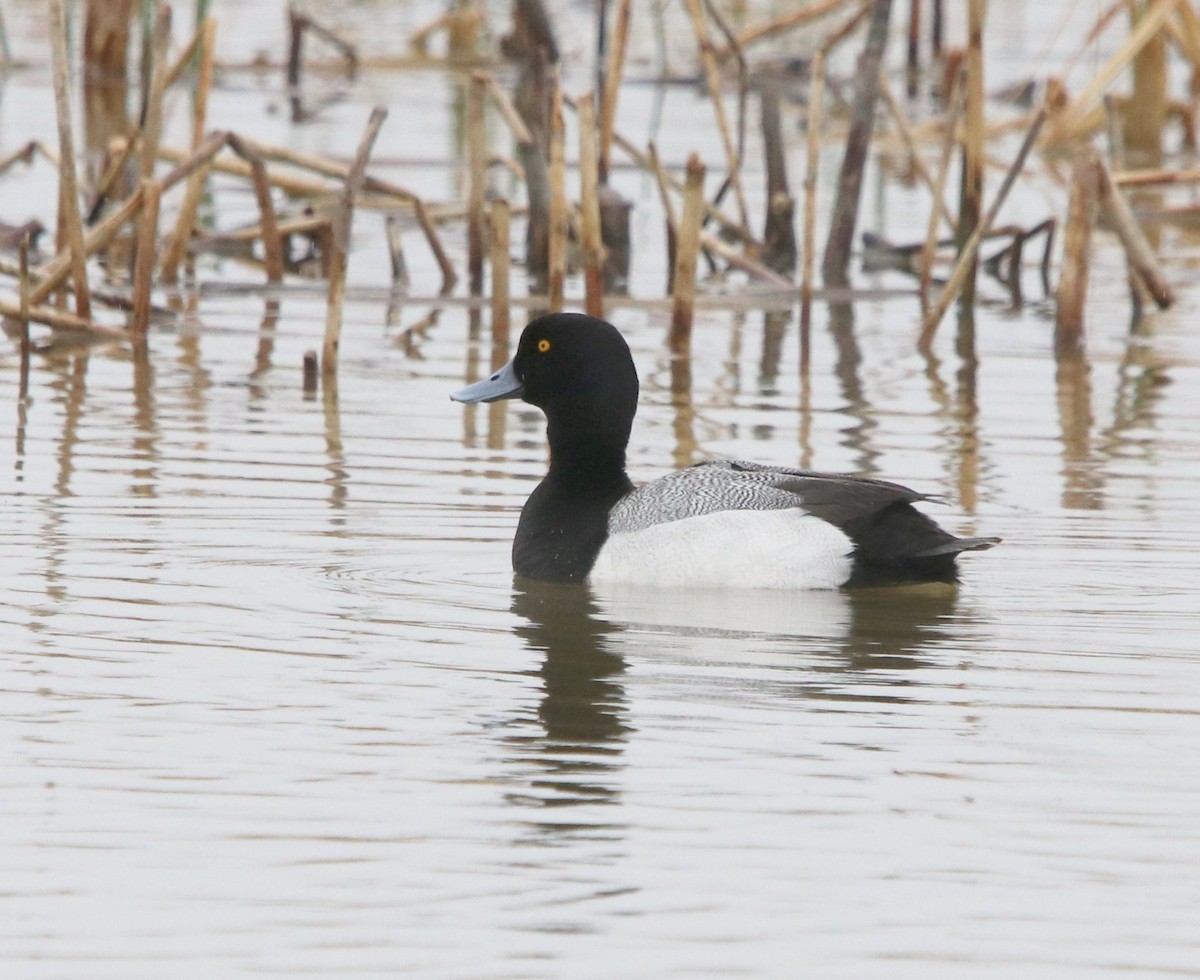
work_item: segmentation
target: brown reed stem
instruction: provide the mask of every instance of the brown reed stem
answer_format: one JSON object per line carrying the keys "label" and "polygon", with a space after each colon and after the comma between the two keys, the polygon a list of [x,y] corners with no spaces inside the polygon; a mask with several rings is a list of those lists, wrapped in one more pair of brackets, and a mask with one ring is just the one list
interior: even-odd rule
{"label": "brown reed stem", "polygon": [[[824,2],[811,4],[799,10],[777,17],[770,21],[743,31],[737,35],[737,42],[743,48],[763,41],[832,12],[846,4],[846,0],[824,0]],[[730,45],[715,50],[715,55],[718,60],[724,60],[734,53],[734,46]]]}
{"label": "brown reed stem", "polygon": [[346,270],[355,199],[362,190],[369,156],[380,129],[387,116],[387,110],[377,106],[371,114],[354,159],[347,175],[338,213],[333,223],[325,331],[322,355],[322,372],[327,384],[336,374],[343,316]]}
{"label": "brown reed stem", "polygon": [[171,31],[171,6],[163,5],[158,8],[153,35],[153,72],[151,86],[146,100],[142,129],[140,175],[142,179],[152,178],[162,131],[163,115],[163,101],[169,67],[167,57]]}
{"label": "brown reed stem", "polygon": [[[196,171],[188,180],[173,234],[164,252],[160,272],[164,283],[177,282],[178,269],[186,254],[187,245],[191,238],[209,169],[205,167]],[[196,37],[201,38],[199,71],[193,105],[193,151],[203,143],[207,122],[208,102],[212,86],[217,22],[211,17],[206,19]]]}
{"label": "brown reed stem", "polygon": [[886,44],[892,0],[873,0],[866,43],[857,63],[855,95],[852,109],[850,129],[840,170],[837,193],[822,268],[825,284],[832,286],[848,285],[848,268],[857,220],[863,174],[872,133],[878,90],[879,70]]}
{"label": "brown reed stem", "polygon": [[1097,158],[1091,157],[1076,166],[1071,184],[1064,238],[1063,258],[1056,298],[1055,349],[1062,351],[1080,348],[1085,320],[1085,305],[1089,276],[1089,260],[1091,236],[1097,215],[1101,165]]}
{"label": "brown reed stem", "polygon": [[[80,212],[71,117],[69,82],[70,62],[67,47],[67,29],[63,0],[50,0],[53,79],[59,138],[59,192],[60,226],[65,229],[70,268],[75,290],[76,312],[81,319],[90,320],[91,308],[82,217]],[[33,303],[40,302],[44,295],[29,301]],[[64,243],[59,242],[57,247],[62,248]]]}
{"label": "brown reed stem", "polygon": [[402,289],[407,289],[409,285],[409,276],[398,219],[395,215],[388,214],[385,219],[385,235],[388,246],[393,284]]}
{"label": "brown reed stem", "polygon": [[585,311],[593,316],[602,317],[604,304],[603,289],[604,245],[602,241],[599,199],[599,151],[595,121],[594,98],[590,92],[577,98],[579,138],[580,208],[580,230],[585,288]]}
{"label": "brown reed stem", "polygon": [[493,348],[507,349],[510,333],[510,250],[511,246],[510,225],[510,206],[507,200],[499,198],[492,200],[490,208],[492,288],[491,293],[491,318]]}
{"label": "brown reed stem", "polygon": [[686,5],[697,41],[701,63],[709,95],[713,105],[719,133],[726,156],[729,181],[733,189],[739,217],[742,227],[749,228],[749,214],[740,175],[741,159],[731,134],[721,92],[721,79],[712,43],[709,36],[700,0],[685,0]]}
{"label": "brown reed stem", "polygon": [[[986,14],[986,0],[968,0],[968,41],[964,60],[965,82],[965,141],[963,145],[959,225],[956,230],[956,240],[960,248],[971,236],[978,224],[982,213],[986,138],[983,37]],[[969,305],[974,303],[975,275],[972,267],[964,284],[963,301]]]}
{"label": "brown reed stem", "polygon": [[600,183],[607,183],[610,169],[612,144],[614,131],[619,89],[623,73],[628,42],[632,5],[632,0],[619,0],[604,73],[603,90],[600,95],[599,132],[599,155],[598,166]]}
{"label": "brown reed stem", "polygon": [[268,281],[272,283],[283,282],[285,267],[284,245],[279,229],[264,160],[238,136],[230,134],[228,143],[231,149],[251,166],[251,176],[260,213],[260,226]]}
{"label": "brown reed stem", "polygon": [[937,302],[926,316],[918,347],[923,351],[928,351],[939,323],[966,281],[970,268],[974,266],[979,247],[995,220],[1024,165],[1046,120],[1046,109],[1039,110],[985,217],[961,251],[956,265]]}
{"label": "brown reed stem", "polygon": [[[934,186],[935,200],[942,200],[948,179],[951,159],[957,140],[957,129],[963,106],[963,78],[961,70],[956,70],[950,90],[947,115],[944,123],[945,129],[937,175]],[[938,208],[931,210],[925,241],[920,260],[919,296],[922,313],[927,313],[929,304],[929,292],[938,238],[940,215]]]}
{"label": "brown reed stem", "polygon": [[152,309],[151,298],[155,260],[159,208],[162,186],[150,178],[141,178],[140,189],[143,203],[138,222],[136,255],[133,276],[133,310],[129,326],[131,337],[137,341],[145,341]]}
{"label": "brown reed stem", "polygon": [[801,323],[807,326],[811,313],[815,248],[816,190],[819,166],[825,83],[825,54],[819,51],[811,62],[806,127],[806,169],[804,181],[804,213],[801,270]]}
{"label": "brown reed stem", "polygon": [[565,190],[565,163],[564,132],[561,87],[556,77],[552,95],[549,165],[550,191],[550,221],[548,253],[547,296],[550,311],[562,310],[563,303],[567,245],[568,241],[568,214]]}
{"label": "brown reed stem", "polygon": [[696,152],[688,157],[682,212],[679,226],[673,296],[674,300],[668,347],[675,353],[684,353],[690,346],[695,299],[696,272],[703,207],[705,168]]}
{"label": "brown reed stem", "polygon": [[28,256],[30,241],[29,234],[22,236],[19,248],[19,305],[18,326],[20,333],[20,391],[23,398],[28,389],[30,370],[31,347],[30,332],[30,304],[29,300],[30,286]]}
{"label": "brown reed stem", "polygon": [[496,107],[518,143],[534,143],[534,137],[516,109],[512,101],[491,75],[479,73],[476,77],[483,78]]}
{"label": "brown reed stem", "polygon": [[1101,159],[1098,186],[1098,199],[1101,210],[1117,234],[1125,250],[1131,270],[1144,285],[1159,308],[1167,309],[1174,301],[1174,294],[1162,271],[1154,251],[1141,228],[1127,200],[1114,183],[1107,167]]}
{"label": "brown reed stem", "polygon": [[917,176],[930,192],[933,198],[933,212],[945,221],[952,230],[957,231],[957,224],[950,209],[945,203],[943,193],[937,190],[935,179],[929,170],[917,146],[913,132],[906,115],[887,82],[885,73],[881,72],[879,81],[880,93],[899,132],[911,165]]}
{"label": "brown reed stem", "polygon": [[467,214],[468,272],[470,295],[481,295],[483,287],[485,242],[484,237],[485,209],[485,197],[487,177],[487,141],[484,110],[486,81],[481,75],[473,75],[467,83],[466,104],[466,140],[468,156],[468,191]]}
{"label": "brown reed stem", "polygon": [[668,273],[666,291],[668,295],[672,293],[677,254],[678,226],[674,205],[662,166],[659,159],[655,142],[650,140],[647,156],[650,168],[656,182],[664,212],[666,228],[667,258]]}

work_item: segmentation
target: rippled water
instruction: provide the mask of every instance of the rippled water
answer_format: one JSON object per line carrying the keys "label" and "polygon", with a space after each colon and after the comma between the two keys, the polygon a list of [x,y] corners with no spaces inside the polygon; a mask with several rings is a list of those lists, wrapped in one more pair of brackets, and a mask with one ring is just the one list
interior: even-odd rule
{"label": "rippled water", "polygon": [[[988,292],[968,358],[947,321],[932,361],[915,354],[916,304],[911,297],[860,304],[851,317],[817,307],[809,381],[801,385],[795,311],[702,309],[692,361],[673,364],[665,350],[665,313],[634,306],[612,311],[632,344],[645,389],[630,458],[638,481],[712,454],[885,475],[946,496],[934,513],[954,531],[1003,535],[1003,547],[967,558],[957,594],[899,590],[845,594],[611,593],[513,583],[507,555],[518,508],[545,465],[542,416],[525,405],[458,407],[446,395],[489,362],[488,331],[451,303],[422,331],[431,306],[403,302],[388,323],[378,221],[360,220],[338,391],[307,397],[299,385],[302,352],[318,345],[325,311],[319,290],[285,289],[276,320],[236,268],[214,266],[191,314],[156,332],[146,359],[117,347],[49,348],[34,356],[27,399],[20,398],[15,344],[0,349],[0,745],[1,962],[6,976],[785,976],[1056,977],[1200,975],[1200,753],[1196,738],[1200,699],[1200,336],[1186,262],[1171,265],[1183,300],[1129,334],[1120,262],[1104,249],[1097,259],[1087,362],[1054,362],[1047,313],[1037,302],[1012,313]],[[646,261],[634,290],[653,296],[661,266]],[[36,173],[0,185],[9,206]]]}

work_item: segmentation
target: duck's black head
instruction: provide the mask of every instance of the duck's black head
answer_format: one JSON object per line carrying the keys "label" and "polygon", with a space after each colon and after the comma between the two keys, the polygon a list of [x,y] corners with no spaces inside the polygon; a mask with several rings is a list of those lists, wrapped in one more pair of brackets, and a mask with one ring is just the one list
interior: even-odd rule
{"label": "duck's black head", "polygon": [[547,414],[549,439],[553,453],[571,446],[591,445],[593,452],[617,447],[623,455],[636,409],[639,389],[637,375],[627,343],[614,326],[601,319],[577,313],[553,313],[535,319],[524,329],[514,359],[490,378],[456,392],[450,397],[466,403],[519,398],[542,409]]}

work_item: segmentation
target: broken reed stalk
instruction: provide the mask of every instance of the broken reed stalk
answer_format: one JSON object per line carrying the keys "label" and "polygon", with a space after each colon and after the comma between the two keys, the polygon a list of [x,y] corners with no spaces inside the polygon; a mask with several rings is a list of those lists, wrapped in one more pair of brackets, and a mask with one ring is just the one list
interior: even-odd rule
{"label": "broken reed stalk", "polygon": [[153,35],[153,73],[142,122],[142,132],[140,166],[140,178],[152,178],[162,131],[163,113],[163,101],[169,67],[167,60],[171,29],[171,6],[163,5],[158,8]]}
{"label": "broken reed stalk", "polygon": [[1159,32],[1167,21],[1181,5],[1184,0],[1154,0],[1138,19],[1137,24],[1119,50],[1113,54],[1100,71],[1096,73],[1086,87],[1057,115],[1052,133],[1048,134],[1048,141],[1068,141],[1079,137],[1087,130],[1088,124],[1087,116],[1093,104],[1144,46]]}
{"label": "broken reed stalk", "polygon": [[[942,147],[938,171],[934,187],[934,195],[937,200],[942,200],[947,182],[952,154],[957,141],[957,129],[963,106],[963,79],[961,70],[957,70],[951,85]],[[935,207],[930,213],[925,242],[920,261],[919,297],[922,313],[927,313],[929,305],[929,291],[938,239],[940,216]]]}
{"label": "broken reed stalk", "polygon": [[385,217],[385,235],[388,245],[393,284],[402,289],[407,289],[410,281],[398,218],[394,215],[390,214]]}
{"label": "broken reed stalk", "polygon": [[[737,240],[744,243],[748,252],[756,252],[760,245],[747,227],[726,215],[711,203],[704,202],[704,220],[716,223],[724,234],[731,236]],[[653,173],[653,169],[647,156],[625,136],[614,130],[612,137],[613,144],[621,149],[636,165],[649,173]],[[664,178],[668,186],[680,193],[683,189],[683,184],[669,173],[664,172]],[[563,94],[563,104],[573,110],[578,109],[575,100],[568,95]]]}
{"label": "broken reed stalk", "polygon": [[285,269],[284,243],[279,228],[264,160],[238,136],[230,134],[228,144],[233,151],[250,165],[252,182],[260,212],[260,226],[268,282],[279,283],[283,281]]}
{"label": "broken reed stalk", "polygon": [[485,215],[484,211],[487,176],[487,142],[484,111],[484,99],[486,91],[486,80],[476,73],[467,83],[466,120],[466,138],[468,157],[468,191],[467,214],[468,272],[470,295],[481,295],[483,287],[485,240],[484,231]]}
{"label": "broken reed stalk", "polygon": [[[203,166],[189,177],[172,236],[164,252],[160,272],[164,282],[173,283],[178,280],[178,269],[184,258],[193,231],[209,170]],[[199,70],[193,104],[193,151],[202,145],[207,122],[208,103],[212,85],[217,21],[210,17],[204,23],[197,35],[201,40]]]}
{"label": "broken reed stalk", "polygon": [[489,93],[517,143],[527,143],[534,142],[534,137],[516,109],[512,101],[491,75],[481,74],[477,77],[484,78]]}
{"label": "broken reed stalk", "polygon": [[[449,293],[457,280],[457,273],[446,253],[427,208],[416,194],[393,183],[366,175],[362,189],[394,200],[366,202],[371,207],[395,207],[395,199],[411,207],[442,274],[442,293]],[[348,165],[260,142],[241,136],[242,143],[266,159],[288,163],[344,182],[350,169]],[[267,167],[269,183],[290,195],[301,197],[327,196],[334,190],[326,182],[280,173]],[[212,162],[212,168],[219,172],[244,177],[252,177],[251,166],[241,159],[219,159]],[[187,162],[190,158],[182,151],[162,146],[158,155],[174,162]]]}
{"label": "broken reed stalk", "polygon": [[629,34],[632,0],[619,0],[611,42],[608,47],[608,56],[605,68],[603,89],[600,94],[598,171],[600,183],[607,183],[610,168],[612,143],[614,130],[619,89],[624,66]]}
{"label": "broken reed stalk", "polygon": [[603,295],[604,248],[602,243],[600,210],[598,197],[599,183],[599,151],[595,121],[594,98],[590,92],[577,98],[577,117],[579,132],[580,232],[585,288],[585,310],[590,316],[603,317],[604,300]]}
{"label": "broken reed stalk", "polygon": [[678,230],[675,272],[673,280],[673,308],[669,339],[669,349],[678,354],[689,349],[695,301],[696,272],[703,210],[705,167],[696,152],[688,157],[682,211]]}
{"label": "broken reed stalk", "polygon": [[[69,255],[69,266],[75,289],[76,314],[85,321],[91,316],[89,287],[86,266],[86,251],[82,218],[80,212],[71,117],[69,82],[70,62],[67,47],[67,28],[63,0],[50,0],[53,83],[57,116],[59,143],[59,193],[60,225],[65,231],[67,240],[55,243],[61,251],[65,245]],[[31,305],[40,302],[51,291],[38,296],[36,289],[31,295]]]}
{"label": "broken reed stalk", "polygon": [[352,164],[347,175],[338,213],[333,223],[325,331],[322,355],[322,373],[327,383],[335,378],[343,315],[346,268],[355,199],[362,189],[370,153],[380,129],[387,116],[387,110],[377,106],[372,112]]}
{"label": "broken reed stalk", "polygon": [[741,159],[731,134],[721,92],[721,81],[720,72],[708,32],[700,0],[685,0],[686,5],[697,41],[701,64],[710,98],[712,102],[719,132],[727,161],[727,178],[733,189],[739,218],[743,227],[749,228],[748,209],[740,176]]}
{"label": "broken reed stalk", "polygon": [[29,234],[22,236],[19,248],[19,311],[18,322],[20,333],[20,389],[22,397],[27,393],[30,371],[31,346],[30,333],[30,306],[29,299],[30,287],[28,257],[30,242]]}
{"label": "broken reed stalk", "polygon": [[1046,120],[1046,111],[1043,107],[1038,112],[985,217],[961,251],[956,265],[937,302],[925,317],[919,341],[920,351],[928,352],[938,325],[949,307],[961,290],[970,270],[974,266],[979,247],[995,220],[1019,174]]}
{"label": "broken reed stalk", "polygon": [[804,181],[804,216],[801,271],[801,320],[804,327],[809,323],[811,312],[815,243],[816,191],[819,163],[825,80],[825,54],[818,51],[811,64],[809,85],[808,112],[806,123],[806,169]]}
{"label": "broken reed stalk", "polygon": [[[89,334],[107,339],[127,340],[129,336],[128,330],[100,325],[90,320],[84,320],[75,315],[46,306],[30,304],[28,308],[28,317],[31,322],[41,323],[57,329]],[[0,299],[0,315],[16,318],[22,316],[20,303]]]}
{"label": "broken reed stalk", "polygon": [[1108,221],[1116,232],[1125,250],[1131,270],[1144,285],[1159,308],[1165,309],[1174,302],[1174,293],[1162,272],[1156,256],[1125,197],[1115,185],[1106,164],[1100,160],[1098,187],[1099,205]]}
{"label": "broken reed stalk", "polygon": [[668,271],[666,289],[668,295],[672,294],[677,251],[678,225],[673,200],[666,182],[664,171],[660,163],[655,142],[651,140],[648,145],[647,157],[658,189],[665,217]]}
{"label": "broken reed stalk", "polygon": [[550,193],[547,292],[549,310],[553,312],[562,310],[568,239],[568,215],[565,188],[565,163],[564,128],[560,82],[556,76],[552,97],[550,136],[549,171]]}
{"label": "broken reed stalk", "polygon": [[490,209],[491,237],[491,321],[493,348],[507,349],[510,332],[510,205],[506,199],[498,198],[492,201]]}
{"label": "broken reed stalk", "polygon": [[133,279],[133,311],[129,324],[130,334],[135,341],[142,342],[146,339],[151,312],[151,293],[156,253],[157,228],[162,185],[145,176],[140,183],[140,194],[143,203],[139,215]]}
{"label": "broken reed stalk", "polygon": [[952,231],[957,231],[957,224],[949,208],[945,203],[943,192],[937,189],[935,178],[930,172],[919,150],[909,121],[886,80],[886,74],[881,72],[879,83],[881,94],[900,135],[911,164],[918,177],[930,192],[933,198],[935,216],[945,220]]}
{"label": "broken reed stalk", "polygon": [[[978,227],[982,215],[986,132],[984,97],[983,31],[986,14],[986,0],[968,0],[968,41],[963,67],[965,74],[965,102],[964,106],[965,138],[963,146],[960,192],[959,221],[956,230],[956,244],[961,252]],[[969,307],[974,304],[976,263],[970,262],[966,268],[962,290],[964,303]]]}
{"label": "broken reed stalk", "polygon": [[837,191],[822,268],[823,278],[827,285],[839,287],[848,285],[848,268],[857,220],[863,175],[872,132],[878,89],[879,70],[886,45],[892,0],[873,0],[866,42],[857,62],[856,81],[849,133],[839,175]]}
{"label": "broken reed stalk", "polygon": [[[743,48],[770,38],[834,11],[845,4],[846,0],[824,0],[824,2],[807,6],[802,9],[776,18],[768,22],[740,32],[737,36],[737,42]],[[729,45],[716,50],[714,54],[718,60],[723,60],[733,55],[734,51],[733,45]]]}
{"label": "broken reed stalk", "polygon": [[790,192],[787,176],[787,164],[782,129],[778,80],[765,78],[760,84],[760,112],[767,181],[767,203],[763,235],[763,246],[760,258],[764,265],[780,273],[794,273],[797,261],[797,246],[794,224],[795,201]]}
{"label": "broken reed stalk", "polygon": [[1093,157],[1076,165],[1071,182],[1064,239],[1062,266],[1056,296],[1055,350],[1070,350],[1080,347],[1084,323],[1084,313],[1089,275],[1090,240],[1097,214],[1101,166],[1100,161]]}
{"label": "broken reed stalk", "polygon": [[[1159,30],[1152,35],[1133,59],[1133,90],[1124,115],[1124,144],[1140,163],[1158,166],[1162,159],[1162,135],[1167,116],[1167,86],[1168,80],[1166,30]],[[1146,14],[1146,7],[1130,7],[1131,26],[1136,26],[1137,20]]]}

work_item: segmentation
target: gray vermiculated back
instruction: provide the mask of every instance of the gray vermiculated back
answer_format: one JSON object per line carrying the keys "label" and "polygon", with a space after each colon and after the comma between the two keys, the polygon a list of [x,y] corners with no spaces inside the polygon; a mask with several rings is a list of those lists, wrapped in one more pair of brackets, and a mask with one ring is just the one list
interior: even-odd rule
{"label": "gray vermiculated back", "polygon": [[609,532],[615,534],[632,532],[659,524],[726,510],[769,510],[800,508],[839,525],[856,516],[869,513],[896,502],[921,500],[924,496],[899,485],[876,480],[832,474],[817,474],[737,460],[714,460],[677,471],[632,492],[615,506],[609,516]]}

